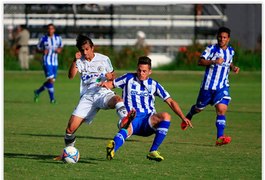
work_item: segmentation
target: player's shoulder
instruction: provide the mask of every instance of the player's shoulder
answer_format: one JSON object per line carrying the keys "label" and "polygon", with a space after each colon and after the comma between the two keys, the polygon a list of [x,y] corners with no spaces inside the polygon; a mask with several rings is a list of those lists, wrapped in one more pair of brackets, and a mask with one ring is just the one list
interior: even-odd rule
{"label": "player's shoulder", "polygon": [[107,60],[109,60],[109,57],[103,54],[95,52],[94,54],[95,54],[96,59]]}

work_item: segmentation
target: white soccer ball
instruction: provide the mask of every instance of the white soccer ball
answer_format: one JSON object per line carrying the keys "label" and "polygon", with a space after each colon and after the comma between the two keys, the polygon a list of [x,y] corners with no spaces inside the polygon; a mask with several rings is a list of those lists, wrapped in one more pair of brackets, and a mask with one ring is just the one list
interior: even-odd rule
{"label": "white soccer ball", "polygon": [[77,163],[80,157],[80,153],[79,153],[78,149],[72,146],[68,146],[64,148],[63,151],[62,157],[62,161],[66,163]]}

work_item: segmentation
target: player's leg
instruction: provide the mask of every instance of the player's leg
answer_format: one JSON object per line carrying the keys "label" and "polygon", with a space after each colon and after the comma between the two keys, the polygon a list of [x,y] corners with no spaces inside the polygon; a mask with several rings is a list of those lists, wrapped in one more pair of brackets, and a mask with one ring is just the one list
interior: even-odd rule
{"label": "player's leg", "polygon": [[150,126],[156,129],[155,133],[155,137],[153,141],[153,143],[147,156],[147,158],[151,160],[160,161],[164,160],[164,159],[157,150],[164,140],[167,134],[170,124],[171,116],[166,112],[162,112],[164,113],[159,113],[155,114],[150,117]]}
{"label": "player's leg", "polygon": [[222,145],[227,144],[231,142],[231,137],[227,136],[224,135],[224,130],[226,127],[226,117],[225,115],[227,111],[227,109],[231,99],[228,87],[224,87],[216,92],[213,97],[213,105],[215,106],[216,112],[216,122],[217,134],[217,138],[216,145]]}
{"label": "player's leg", "polygon": [[216,119],[217,137],[216,145],[222,145],[227,144],[231,142],[231,137],[227,136],[224,135],[224,131],[226,127],[226,118],[225,113],[226,113],[229,101],[228,99],[223,99],[220,103],[215,106],[216,108],[216,112],[217,114]]}
{"label": "player's leg", "polygon": [[[198,95],[197,99],[196,104],[191,107],[189,112],[187,113],[186,118],[189,118],[187,119],[192,120],[192,117],[198,113],[200,113],[209,103],[211,99],[212,93],[209,91],[205,91],[207,90],[200,89],[199,95]],[[188,126],[183,120],[181,123],[181,128],[182,130],[186,130],[188,127]]]}
{"label": "player's leg", "polygon": [[[132,110],[128,113],[125,107],[123,100],[120,96],[116,95],[115,96],[113,92],[106,94],[105,98],[104,96],[104,101],[103,103],[107,102],[107,108],[110,108],[112,109],[115,108],[118,116],[119,116],[119,120],[117,125],[119,129],[123,128],[127,129],[132,120],[135,118],[136,112],[134,109]],[[103,106],[103,108],[106,108],[106,107]]]}
{"label": "player's leg", "polygon": [[110,140],[107,145],[106,149],[107,153],[107,156],[106,156],[108,160],[112,160],[114,156],[116,151],[125,143],[125,141],[129,135],[128,134],[128,130],[123,128],[121,129],[120,129],[118,133],[114,136],[113,140]]}
{"label": "player's leg", "polygon": [[71,116],[68,123],[65,134],[65,139],[64,137],[65,142],[65,146],[74,146],[75,144],[75,140],[76,138],[74,134],[76,131],[81,125],[84,121],[84,118],[79,117],[74,115],[71,115]]}
{"label": "player's leg", "polygon": [[39,97],[42,92],[46,89],[48,90],[50,98],[50,100],[51,104],[54,99],[53,93],[54,89],[53,85],[54,81],[54,77],[53,68],[52,66],[43,66],[45,75],[47,80],[46,80],[40,88],[36,90],[34,90],[34,101],[37,102],[39,101]]}

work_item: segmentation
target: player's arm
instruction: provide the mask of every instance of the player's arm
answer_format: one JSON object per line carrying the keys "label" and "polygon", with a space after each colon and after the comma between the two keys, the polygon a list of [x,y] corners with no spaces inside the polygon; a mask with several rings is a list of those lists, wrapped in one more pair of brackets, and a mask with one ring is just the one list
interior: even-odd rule
{"label": "player's arm", "polygon": [[69,69],[68,73],[68,77],[69,79],[73,79],[77,73],[78,71],[78,67],[77,69],[76,63],[77,59],[80,59],[82,55],[80,54],[82,53],[78,52],[75,54],[75,58],[72,63]]}
{"label": "player's arm", "polygon": [[114,87],[113,80],[109,81],[107,81],[101,82],[97,85],[100,86],[104,87],[108,89],[113,89]]}
{"label": "player's arm", "polygon": [[235,64],[231,63],[230,65],[230,69],[237,74],[239,73],[240,69],[239,67],[233,65]]}
{"label": "player's arm", "polygon": [[182,121],[186,122],[186,124],[192,128],[193,127],[191,121],[185,117],[180,107],[177,102],[170,97],[165,100],[165,101],[169,106],[175,113],[176,114],[182,119]]}
{"label": "player's arm", "polygon": [[223,58],[219,58],[215,60],[206,60],[205,58],[201,57],[198,62],[198,65],[201,66],[208,66],[216,64],[222,64],[224,60]]}
{"label": "player's arm", "polygon": [[113,70],[112,72],[106,73],[105,76],[107,79],[107,81],[112,81],[116,78],[116,74]]}

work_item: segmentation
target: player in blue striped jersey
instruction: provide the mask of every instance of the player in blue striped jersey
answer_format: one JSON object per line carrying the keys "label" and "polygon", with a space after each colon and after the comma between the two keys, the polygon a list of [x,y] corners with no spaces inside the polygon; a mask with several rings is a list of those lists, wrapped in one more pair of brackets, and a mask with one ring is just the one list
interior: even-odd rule
{"label": "player in blue striped jersey", "polygon": [[[239,73],[239,67],[233,65],[233,57],[235,53],[233,47],[229,46],[230,36],[230,29],[226,27],[220,27],[217,33],[217,44],[208,46],[202,53],[198,64],[206,67],[204,76],[199,93],[196,104],[192,106],[189,112],[186,117],[191,120],[194,115],[202,111],[208,104],[215,106],[216,112],[216,120],[217,136],[216,145],[220,145],[227,144],[231,142],[231,137],[224,135],[224,130],[226,126],[226,118],[225,114],[227,110],[229,103],[231,99],[229,91],[229,80],[228,78],[230,70],[234,71],[236,74]],[[181,125],[182,130],[188,129],[184,121]]]}
{"label": "player in blue striped jersey", "polygon": [[187,125],[192,127],[192,125],[188,119],[184,116],[177,102],[172,99],[167,91],[163,87],[161,84],[149,77],[152,72],[151,67],[151,59],[145,56],[138,58],[137,73],[128,73],[116,79],[112,82],[104,82],[100,85],[111,89],[115,87],[122,88],[122,94],[125,106],[128,112],[129,111],[134,108],[136,112],[136,117],[132,121],[128,121],[129,125],[127,129],[121,120],[120,124],[120,131],[116,135],[113,140],[111,140],[107,146],[107,159],[111,160],[114,156],[115,152],[121,147],[127,138],[132,135],[136,135],[145,137],[150,135],[155,134],[155,138],[147,156],[148,159],[158,161],[164,160],[164,159],[157,150],[163,141],[167,134],[170,124],[171,117],[169,113],[165,112],[156,112],[155,105],[155,97],[157,96],[164,100],[169,106]]}
{"label": "player in blue striped jersey", "polygon": [[47,34],[42,36],[39,40],[38,44],[37,45],[37,50],[41,53],[43,54],[42,59],[43,67],[46,78],[46,80],[40,88],[34,91],[34,101],[37,102],[39,101],[39,97],[40,93],[47,89],[49,94],[51,104],[57,103],[54,97],[54,83],[57,76],[58,62],[58,54],[61,53],[63,46],[62,39],[60,35],[55,34],[55,26],[52,24],[48,24],[47,27]]}

